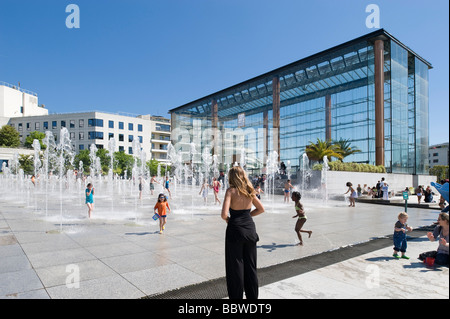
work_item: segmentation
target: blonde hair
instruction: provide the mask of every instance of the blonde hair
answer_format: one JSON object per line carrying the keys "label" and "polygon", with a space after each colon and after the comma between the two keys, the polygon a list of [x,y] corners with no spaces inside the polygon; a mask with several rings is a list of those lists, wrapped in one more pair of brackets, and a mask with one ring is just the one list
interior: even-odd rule
{"label": "blonde hair", "polygon": [[254,196],[255,195],[255,191],[253,186],[249,180],[246,173],[245,172],[240,166],[234,166],[229,170],[228,177],[228,181],[230,185],[230,186],[235,188],[243,195],[250,198]]}
{"label": "blonde hair", "polygon": [[408,217],[408,214],[406,212],[402,212],[398,215],[398,219],[405,218],[403,217]]}

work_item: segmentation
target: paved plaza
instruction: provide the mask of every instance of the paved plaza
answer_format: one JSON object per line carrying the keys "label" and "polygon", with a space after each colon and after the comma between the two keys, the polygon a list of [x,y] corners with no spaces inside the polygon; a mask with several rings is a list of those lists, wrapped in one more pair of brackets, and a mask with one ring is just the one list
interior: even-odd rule
{"label": "paved plaza", "polygon": [[[135,198],[120,200],[121,206],[97,195],[96,208],[92,220],[87,219],[87,211],[81,200],[66,201],[63,208],[55,201],[49,203],[44,211],[43,204],[34,204],[37,198],[21,201],[6,197],[0,198],[0,298],[50,298],[54,299],[103,298],[129,299],[156,296],[188,286],[214,283],[225,276],[224,243],[226,224],[220,217],[221,206],[210,203],[205,207],[200,196],[192,203],[198,209],[186,209],[183,200],[174,200],[165,233],[159,234],[158,224],[151,218],[155,200],[146,194],[141,202]],[[269,201],[263,201],[267,212],[256,217],[255,221],[260,240],[258,244],[258,265],[261,276],[270,275],[270,271],[280,272],[280,279],[270,283],[261,280],[260,298],[449,298],[449,279],[448,268],[442,267],[429,268],[417,259],[418,253],[437,249],[437,243],[428,242],[423,231],[408,241],[410,260],[393,260],[390,240],[400,207],[358,203],[356,208],[347,207],[345,201],[331,200],[325,203],[315,200],[303,200],[308,217],[304,229],[313,230],[312,238],[304,238],[304,246],[298,246],[296,235],[293,230],[295,224],[293,203],[285,204],[281,196],[276,196]],[[428,226],[437,220],[439,210],[410,208],[408,224],[413,227]],[[377,240],[384,241],[380,246],[366,253],[362,251],[351,258],[340,257],[340,253]],[[283,277],[283,265],[295,263],[298,273],[292,270]],[[334,253],[333,261],[327,264],[327,257]],[[224,298],[223,294],[209,297]],[[313,257],[314,263],[317,267],[310,266]]]}

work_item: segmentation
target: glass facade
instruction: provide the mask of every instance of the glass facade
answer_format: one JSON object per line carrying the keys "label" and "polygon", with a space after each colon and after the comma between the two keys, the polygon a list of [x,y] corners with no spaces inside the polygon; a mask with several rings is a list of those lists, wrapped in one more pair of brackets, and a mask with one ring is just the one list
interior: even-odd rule
{"label": "glass facade", "polygon": [[[172,143],[176,149],[182,152],[184,162],[202,162],[202,154],[217,155],[219,162],[228,164],[245,162],[247,169],[262,169],[270,152],[277,151],[280,160],[294,167],[299,165],[306,146],[318,139],[336,141],[344,138],[361,151],[345,158],[345,162],[376,163],[376,137],[384,136],[384,165],[388,172],[397,173],[422,174],[427,173],[428,123],[428,71],[432,66],[419,57],[386,32],[381,30],[296,62],[172,110]],[[383,64],[384,114],[384,131],[377,132],[375,114],[376,102],[374,43],[381,40],[384,45]]]}

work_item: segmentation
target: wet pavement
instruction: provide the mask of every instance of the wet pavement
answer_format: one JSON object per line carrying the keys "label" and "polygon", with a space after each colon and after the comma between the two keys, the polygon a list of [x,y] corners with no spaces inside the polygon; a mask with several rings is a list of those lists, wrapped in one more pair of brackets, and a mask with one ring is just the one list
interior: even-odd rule
{"label": "wet pavement", "polygon": [[[133,299],[159,295],[186,287],[198,287],[223,280],[225,275],[224,242],[226,223],[220,219],[220,205],[204,206],[201,200],[195,200],[196,209],[186,208],[181,201],[172,203],[173,211],[163,234],[159,234],[158,224],[151,218],[154,199],[124,201],[122,207],[111,207],[112,203],[99,196],[93,218],[89,220],[84,206],[78,202],[60,207],[56,201],[49,204],[46,210],[32,203],[20,204],[5,198],[0,199],[0,298],[50,298],[54,299],[105,298]],[[416,259],[419,252],[437,249],[437,243],[431,243],[421,234],[410,241],[408,250],[411,260],[393,260],[389,239],[401,207],[358,203],[356,208],[347,207],[344,201],[330,200],[326,203],[315,200],[303,201],[309,219],[303,228],[314,231],[310,239],[304,236],[304,246],[297,246],[298,240],[293,230],[295,225],[293,203],[285,204],[281,196],[264,202],[266,213],[256,217],[255,221],[260,240],[258,244],[258,266],[261,279],[260,298],[448,298],[448,268],[428,268]],[[410,208],[408,225],[415,227],[432,225],[437,219],[440,210]],[[342,249],[351,250],[368,242],[379,243],[366,254],[362,251],[349,257],[339,256]],[[211,298],[225,298],[216,288],[217,294],[207,296]],[[288,271],[283,268],[291,263],[297,265]],[[306,263],[312,258],[316,258],[312,266]],[[278,277],[272,274],[285,271]],[[333,251],[336,256],[329,258]]]}

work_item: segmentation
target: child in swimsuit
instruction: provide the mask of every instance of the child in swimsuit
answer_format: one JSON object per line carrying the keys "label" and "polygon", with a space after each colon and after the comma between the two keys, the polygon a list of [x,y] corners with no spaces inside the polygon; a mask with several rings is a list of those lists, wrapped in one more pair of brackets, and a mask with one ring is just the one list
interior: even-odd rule
{"label": "child in swimsuit", "polygon": [[347,181],[346,186],[349,187],[347,191],[344,195],[350,192],[351,196],[350,194],[349,200],[350,204],[349,207],[355,207],[355,200],[358,196],[357,197],[357,193],[352,186],[352,183]]}
{"label": "child in swimsuit", "polygon": [[155,214],[159,214],[160,226],[160,232],[159,232],[161,235],[165,227],[167,215],[167,208],[170,214],[171,210],[166,197],[165,195],[161,193],[158,197],[158,201],[155,206],[154,209]]}
{"label": "child in swimsuit", "polygon": [[309,234],[308,238],[310,238],[313,231],[303,230],[302,229],[303,226],[307,220],[303,207],[304,206],[300,203],[301,195],[299,192],[295,191],[291,193],[293,194],[291,199],[295,202],[295,209],[297,214],[292,218],[296,218],[298,217],[295,227],[295,232],[296,232],[299,239],[299,245],[302,246],[303,244],[302,235],[301,237],[301,232],[304,232]]}
{"label": "child in swimsuit", "polygon": [[258,184],[255,190],[256,194],[256,197],[261,200],[261,195],[259,194],[264,193],[262,190],[260,185]]}
{"label": "child in swimsuit", "polygon": [[291,180],[289,179],[288,179],[284,186],[284,202],[289,202],[289,194],[291,189],[293,189],[293,187],[291,183],[290,184]]}
{"label": "child in swimsuit", "polygon": [[169,189],[169,178],[170,177],[166,176],[166,181],[164,183],[164,188],[168,191],[170,198],[172,198],[171,195],[171,193]]}

